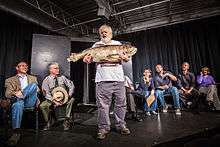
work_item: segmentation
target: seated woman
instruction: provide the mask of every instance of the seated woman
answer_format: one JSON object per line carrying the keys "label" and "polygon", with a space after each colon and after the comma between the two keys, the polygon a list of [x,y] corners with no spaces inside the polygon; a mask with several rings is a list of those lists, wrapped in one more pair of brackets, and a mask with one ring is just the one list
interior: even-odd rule
{"label": "seated woman", "polygon": [[154,91],[154,84],[151,74],[151,70],[149,69],[145,69],[143,75],[143,77],[139,85],[138,90],[139,92],[140,90],[141,95],[143,95],[144,96],[146,100],[144,104],[144,108],[146,112],[146,115],[150,116],[151,114],[151,113],[155,115],[157,114],[156,110],[157,106],[157,102]]}
{"label": "seated woman", "polygon": [[211,110],[220,110],[220,102],[218,97],[217,90],[214,79],[210,74],[209,76],[210,72],[210,71],[208,67],[203,67],[201,70],[201,74],[197,76],[197,82],[199,86],[199,92],[206,95],[206,100],[208,105]]}

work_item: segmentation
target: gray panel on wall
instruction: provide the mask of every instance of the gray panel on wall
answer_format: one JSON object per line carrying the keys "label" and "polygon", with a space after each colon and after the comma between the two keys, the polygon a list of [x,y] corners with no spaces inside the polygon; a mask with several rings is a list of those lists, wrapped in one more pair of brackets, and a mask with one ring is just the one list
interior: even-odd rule
{"label": "gray panel on wall", "polygon": [[32,50],[31,65],[31,74],[36,75],[38,78],[39,84],[41,84],[44,77],[48,75],[48,65],[52,62],[58,62],[60,65],[60,73],[66,75],[64,76],[70,77],[70,64],[67,60],[67,57],[70,55],[71,43],[69,38],[62,36],[43,35],[41,34],[33,34]]}
{"label": "gray panel on wall", "polygon": [[132,64],[132,60],[131,58],[128,62],[124,62],[122,63],[124,72],[124,75],[127,76],[133,81],[133,73]]}

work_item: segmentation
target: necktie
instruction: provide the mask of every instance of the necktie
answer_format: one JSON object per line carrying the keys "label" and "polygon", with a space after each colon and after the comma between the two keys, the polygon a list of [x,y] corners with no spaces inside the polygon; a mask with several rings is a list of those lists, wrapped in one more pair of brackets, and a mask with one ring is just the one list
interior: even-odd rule
{"label": "necktie", "polygon": [[55,79],[55,87],[58,87],[59,86],[58,82],[58,78],[57,77],[53,78]]}

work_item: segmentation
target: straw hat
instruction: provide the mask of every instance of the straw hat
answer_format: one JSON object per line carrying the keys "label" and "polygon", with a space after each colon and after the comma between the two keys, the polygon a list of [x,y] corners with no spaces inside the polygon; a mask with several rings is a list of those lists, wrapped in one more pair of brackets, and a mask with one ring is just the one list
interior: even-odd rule
{"label": "straw hat", "polygon": [[62,87],[57,87],[53,89],[52,92],[52,96],[53,100],[54,100],[63,104],[65,104],[68,100],[69,97],[67,92],[66,89],[65,89]]}

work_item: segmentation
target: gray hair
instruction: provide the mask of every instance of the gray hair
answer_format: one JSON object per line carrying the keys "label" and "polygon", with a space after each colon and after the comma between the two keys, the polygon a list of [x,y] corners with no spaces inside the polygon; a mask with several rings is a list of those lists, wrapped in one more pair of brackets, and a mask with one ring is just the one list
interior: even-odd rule
{"label": "gray hair", "polygon": [[60,65],[56,62],[51,62],[53,63],[50,63],[48,67],[49,69],[49,71],[52,65],[57,65],[58,66]]}
{"label": "gray hair", "polygon": [[183,62],[182,65],[187,64],[189,66],[190,66],[188,62]]}

